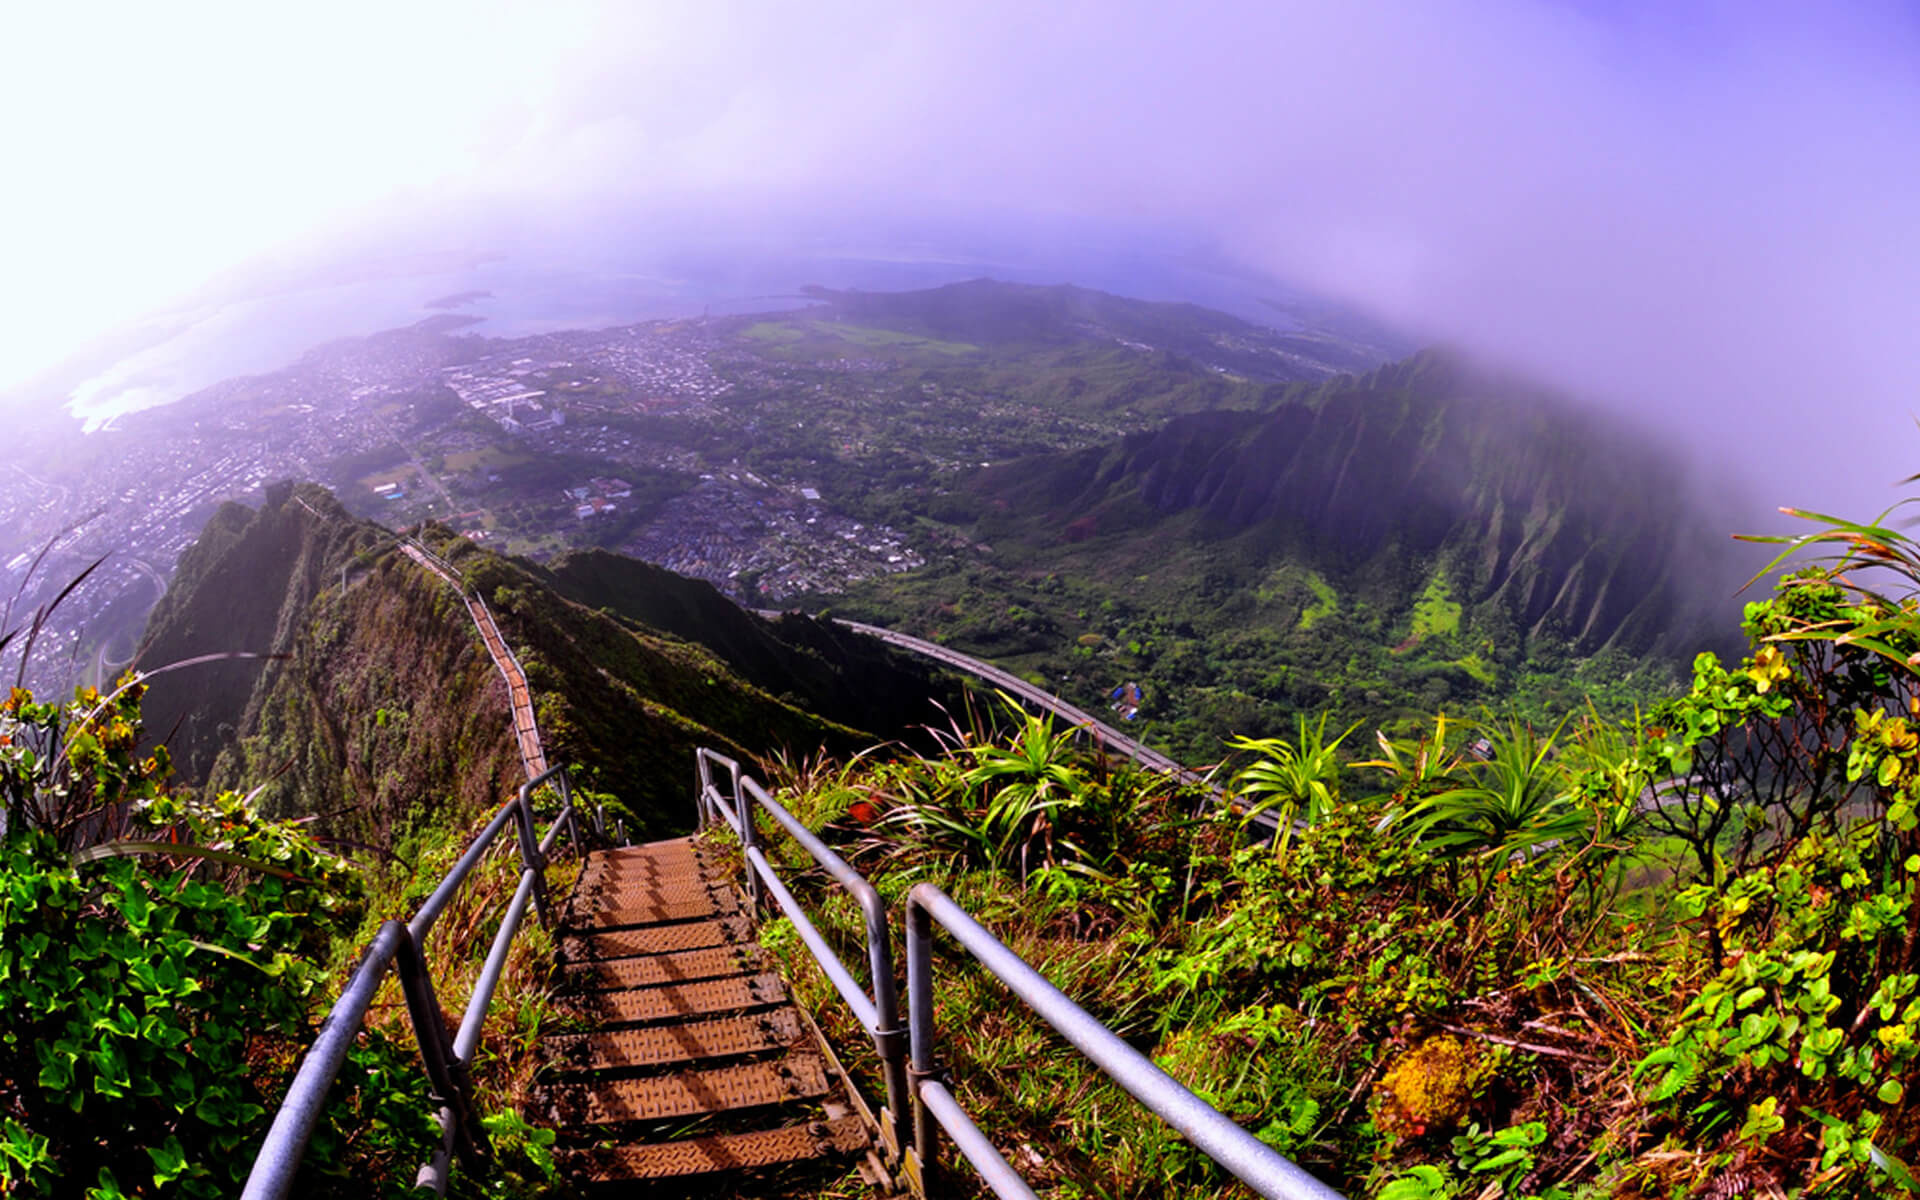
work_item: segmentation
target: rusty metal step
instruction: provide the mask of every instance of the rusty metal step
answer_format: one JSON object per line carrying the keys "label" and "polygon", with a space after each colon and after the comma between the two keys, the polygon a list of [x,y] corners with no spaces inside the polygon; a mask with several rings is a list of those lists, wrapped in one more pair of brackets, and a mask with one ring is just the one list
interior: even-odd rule
{"label": "rusty metal step", "polygon": [[657,869],[664,866],[690,865],[704,861],[705,851],[684,838],[668,841],[595,852],[588,855],[584,867],[585,871],[631,869]]}
{"label": "rusty metal step", "polygon": [[669,1143],[624,1145],[562,1153],[565,1166],[582,1182],[613,1182],[638,1179],[683,1177],[729,1170],[758,1168],[841,1153],[854,1154],[868,1146],[868,1134],[857,1117],[844,1117],[832,1120],[745,1133],[722,1134]]}
{"label": "rusty metal step", "polygon": [[572,903],[577,910],[590,911],[600,908],[639,907],[696,902],[726,890],[713,887],[696,877],[668,882],[620,882],[578,887]]}
{"label": "rusty metal step", "polygon": [[705,1059],[723,1059],[790,1048],[800,1041],[803,1032],[797,1013],[788,1006],[759,1014],[618,1031],[554,1035],[542,1039],[542,1048],[549,1067],[560,1072],[621,1070],[681,1064]]}
{"label": "rusty metal step", "polygon": [[583,872],[574,885],[574,896],[591,897],[630,887],[691,887],[705,883],[712,877],[703,866],[690,866],[684,870],[671,870],[667,872]]}
{"label": "rusty metal step", "polygon": [[760,1107],[826,1095],[830,1086],[822,1057],[801,1052],[778,1060],[699,1070],[691,1069],[667,1076],[607,1079],[549,1085],[547,1095],[560,1125],[599,1125],[682,1117]]}
{"label": "rusty metal step", "polygon": [[656,987],[560,995],[554,1003],[562,1011],[581,1018],[611,1023],[654,1023],[693,1016],[712,1015],[783,1004],[788,996],[784,985],[776,974],[759,974]]}
{"label": "rusty metal step", "polygon": [[629,989],[755,973],[765,970],[766,958],[756,945],[748,943],[637,957],[597,961],[569,967],[564,974],[564,987],[576,991]]}
{"label": "rusty metal step", "polygon": [[680,921],[703,920],[718,916],[729,916],[739,911],[738,903],[729,891],[705,892],[696,899],[649,904],[611,906],[584,913],[576,911],[572,924],[581,929],[627,927]]}
{"label": "rusty metal step", "polygon": [[570,961],[613,959],[683,951],[753,941],[752,928],[743,917],[730,917],[711,921],[597,932],[575,931],[563,933],[561,954]]}
{"label": "rusty metal step", "polygon": [[675,911],[707,910],[732,901],[731,895],[725,900],[716,899],[723,891],[700,884],[681,883],[667,886],[641,885],[623,885],[599,889],[577,889],[569,902],[566,923],[574,926],[603,924],[602,918],[612,912],[657,911],[671,909]]}
{"label": "rusty metal step", "polygon": [[698,879],[706,875],[709,868],[704,860],[692,859],[682,862],[655,862],[606,866],[590,866],[583,869],[578,882],[582,887],[591,887],[614,883],[627,883]]}
{"label": "rusty metal step", "polygon": [[584,863],[585,870],[623,870],[636,869],[651,870],[705,862],[711,856],[705,848],[687,845],[683,842],[670,842],[638,847],[629,847],[589,854]]}

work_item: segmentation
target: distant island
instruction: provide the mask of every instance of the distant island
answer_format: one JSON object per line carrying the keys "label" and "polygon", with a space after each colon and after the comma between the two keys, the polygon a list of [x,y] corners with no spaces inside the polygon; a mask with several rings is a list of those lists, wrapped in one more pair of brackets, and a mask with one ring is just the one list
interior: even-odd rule
{"label": "distant island", "polygon": [[451,294],[428,302],[425,307],[438,310],[447,310],[465,306],[481,300],[492,298],[493,292],[486,290],[468,290]]}

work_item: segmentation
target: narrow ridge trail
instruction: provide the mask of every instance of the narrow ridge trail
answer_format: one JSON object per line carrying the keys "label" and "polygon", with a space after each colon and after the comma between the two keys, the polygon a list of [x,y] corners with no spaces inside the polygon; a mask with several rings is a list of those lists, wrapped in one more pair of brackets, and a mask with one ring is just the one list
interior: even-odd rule
{"label": "narrow ridge trail", "polygon": [[[869,1131],[846,1100],[813,1029],[793,1005],[787,985],[758,944],[752,919],[698,842],[685,838],[588,854],[559,929],[559,1020],[540,1036],[542,1068],[534,1117],[560,1132],[561,1163],[579,1187],[683,1189],[717,1196],[718,1177],[756,1176],[809,1163],[846,1162],[871,1148]],[[414,540],[404,539],[400,550],[458,592],[508,688],[514,728],[528,780],[548,770],[525,675],[484,602],[446,561]]]}
{"label": "narrow ridge trail", "polygon": [[440,578],[459,594],[492,659],[507,685],[514,729],[526,776],[530,781],[544,774],[548,767],[524,670],[506,643],[490,610],[479,596],[467,588],[452,566],[415,541],[408,539],[399,543],[403,553]]}

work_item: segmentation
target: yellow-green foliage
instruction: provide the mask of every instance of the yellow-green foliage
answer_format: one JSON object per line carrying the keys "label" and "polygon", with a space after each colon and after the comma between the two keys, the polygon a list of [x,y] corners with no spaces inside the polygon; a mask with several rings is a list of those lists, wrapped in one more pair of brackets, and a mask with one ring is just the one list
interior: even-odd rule
{"label": "yellow-green foliage", "polygon": [[1498,677],[1496,669],[1480,653],[1472,653],[1452,661],[1454,665],[1481,682],[1491,686],[1496,683]]}
{"label": "yellow-green foliage", "polygon": [[1315,603],[1309,606],[1300,614],[1299,625],[1300,630],[1310,629],[1316,622],[1337,612],[1339,605],[1337,594],[1330,584],[1316,572],[1308,571],[1306,575],[1306,584],[1315,596]]}
{"label": "yellow-green foliage", "polygon": [[1459,628],[1462,606],[1452,599],[1450,585],[1444,571],[1436,571],[1415,605],[1413,612],[1411,634],[1416,639],[1455,633]]}
{"label": "yellow-green foliage", "polygon": [[805,335],[797,328],[789,322],[758,322],[742,330],[742,336],[756,340],[778,344],[789,344],[801,340]]}
{"label": "yellow-green foliage", "polygon": [[884,346],[918,350],[927,350],[949,355],[956,355],[977,352],[979,346],[923,337],[903,332],[871,327],[832,323],[820,323],[816,328],[853,344],[870,347]]}

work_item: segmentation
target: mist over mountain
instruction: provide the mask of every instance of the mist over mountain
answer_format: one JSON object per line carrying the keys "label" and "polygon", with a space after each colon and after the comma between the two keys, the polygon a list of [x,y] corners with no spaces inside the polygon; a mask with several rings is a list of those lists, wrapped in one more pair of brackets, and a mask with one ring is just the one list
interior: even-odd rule
{"label": "mist over mountain", "polygon": [[965,547],[910,575],[858,584],[841,608],[1020,667],[1082,705],[1098,706],[1114,686],[1136,680],[1154,698],[1141,719],[1143,736],[1204,758],[1235,730],[1277,727],[1289,711],[1319,710],[1384,728],[1438,708],[1511,707],[1545,718],[1591,701],[1609,707],[1648,701],[1673,685],[1699,650],[1733,651],[1742,586],[1767,556],[1734,540],[1741,490],[1648,430],[1452,352],[1430,351],[1360,374],[1250,388],[1234,398],[1088,448],[1023,457],[974,470],[916,509]]}

